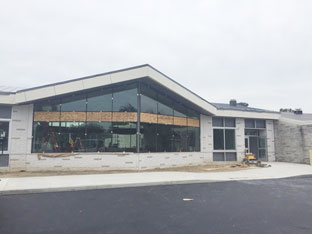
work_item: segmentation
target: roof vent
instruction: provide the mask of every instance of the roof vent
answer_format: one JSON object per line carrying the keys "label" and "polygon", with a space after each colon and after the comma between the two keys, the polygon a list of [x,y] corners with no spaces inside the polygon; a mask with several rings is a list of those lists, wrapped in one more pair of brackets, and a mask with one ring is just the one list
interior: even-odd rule
{"label": "roof vent", "polygon": [[229,103],[231,107],[232,106],[236,106],[237,105],[237,101],[235,99],[231,99]]}
{"label": "roof vent", "polygon": [[294,112],[294,114],[298,115],[302,115],[303,113],[302,109],[295,109]]}
{"label": "roof vent", "polygon": [[249,104],[245,102],[241,102],[237,104],[241,106],[248,107],[249,105]]}

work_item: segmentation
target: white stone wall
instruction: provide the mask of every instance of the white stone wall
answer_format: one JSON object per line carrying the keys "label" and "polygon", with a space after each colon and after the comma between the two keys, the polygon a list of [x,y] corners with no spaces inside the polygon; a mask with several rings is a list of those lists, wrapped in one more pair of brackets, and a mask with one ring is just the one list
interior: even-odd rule
{"label": "white stone wall", "polygon": [[213,149],[213,135],[212,122],[212,118],[211,116],[201,115],[200,118],[200,134],[201,148],[201,152],[203,152],[208,153],[212,155]]}
{"label": "white stone wall", "polygon": [[268,161],[275,161],[275,147],[274,124],[273,120],[266,120],[266,126],[267,144],[267,151]]}
{"label": "white stone wall", "polygon": [[243,118],[236,118],[236,143],[237,157],[237,161],[241,162],[245,155],[245,122]]}
{"label": "white stone wall", "polygon": [[39,171],[62,171],[101,170],[145,170],[159,168],[164,168],[199,165],[212,162],[212,158],[210,154],[198,152],[183,152],[179,153],[125,153],[116,153],[112,154],[104,153],[89,153],[77,154],[72,156],[55,158],[45,157],[38,157],[38,153],[29,154],[25,154],[23,162],[27,166],[19,167],[21,166],[15,167],[15,165],[9,169],[12,171],[16,170]]}
{"label": "white stone wall", "polygon": [[9,142],[10,146],[9,167],[16,170],[25,170],[26,168],[27,155],[31,153],[32,133],[33,111],[33,105],[19,105],[12,107],[12,117],[11,122],[10,137]]}

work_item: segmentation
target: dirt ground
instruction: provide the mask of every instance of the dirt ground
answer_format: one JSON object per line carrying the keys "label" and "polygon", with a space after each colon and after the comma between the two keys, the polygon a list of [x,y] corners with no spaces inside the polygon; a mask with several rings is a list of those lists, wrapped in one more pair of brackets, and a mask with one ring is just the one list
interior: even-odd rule
{"label": "dirt ground", "polygon": [[191,172],[198,173],[217,172],[221,172],[234,171],[250,169],[255,167],[248,167],[247,165],[237,164],[205,164],[207,165],[193,166],[178,167],[170,168],[161,168],[149,170],[136,171],[132,170],[120,170],[98,171],[93,170],[85,171],[42,171],[30,172],[26,171],[10,172],[0,172],[0,177],[3,178],[26,177],[48,176],[71,175],[77,175],[100,174],[106,174],[129,173],[134,173],[141,172],[139,173],[150,172]]}

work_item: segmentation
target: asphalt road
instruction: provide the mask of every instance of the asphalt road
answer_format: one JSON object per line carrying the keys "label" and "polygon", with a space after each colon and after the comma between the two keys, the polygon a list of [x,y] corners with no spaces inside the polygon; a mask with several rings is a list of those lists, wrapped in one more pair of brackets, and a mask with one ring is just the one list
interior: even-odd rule
{"label": "asphalt road", "polygon": [[[232,182],[179,185],[111,189],[71,192],[65,192],[0,196],[0,233],[6,234],[23,233],[79,233],[84,234],[88,233],[141,234],[159,234],[168,233],[191,234],[203,233],[238,234],[280,234],[312,234],[312,177],[301,177],[288,179]],[[182,198],[190,198],[195,200],[185,202]]]}

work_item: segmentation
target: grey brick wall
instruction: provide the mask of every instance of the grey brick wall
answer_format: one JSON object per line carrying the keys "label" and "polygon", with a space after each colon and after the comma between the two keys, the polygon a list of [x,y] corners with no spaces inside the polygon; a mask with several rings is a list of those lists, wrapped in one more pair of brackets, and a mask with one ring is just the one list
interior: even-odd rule
{"label": "grey brick wall", "polygon": [[304,125],[282,119],[274,122],[275,130],[275,143],[276,161],[284,162],[305,163],[310,163],[309,156],[309,150],[312,150],[312,125]]}

